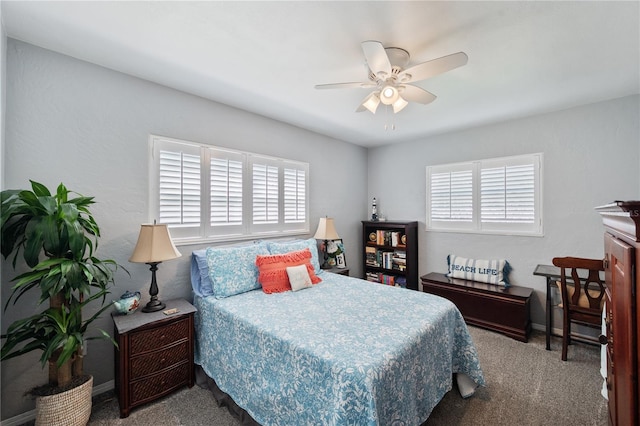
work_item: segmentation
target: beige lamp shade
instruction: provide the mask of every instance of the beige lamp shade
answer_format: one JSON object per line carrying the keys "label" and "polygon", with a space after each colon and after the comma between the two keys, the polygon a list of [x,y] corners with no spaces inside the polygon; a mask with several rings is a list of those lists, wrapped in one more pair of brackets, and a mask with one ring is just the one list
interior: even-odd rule
{"label": "beige lamp shade", "polygon": [[324,218],[320,218],[318,227],[313,239],[326,240],[335,240],[340,238],[337,233],[334,224],[334,218],[325,217]]}
{"label": "beige lamp shade", "polygon": [[167,224],[142,224],[137,243],[129,261],[137,263],[149,263],[160,262],[177,258],[181,256],[181,254],[172,242]]}

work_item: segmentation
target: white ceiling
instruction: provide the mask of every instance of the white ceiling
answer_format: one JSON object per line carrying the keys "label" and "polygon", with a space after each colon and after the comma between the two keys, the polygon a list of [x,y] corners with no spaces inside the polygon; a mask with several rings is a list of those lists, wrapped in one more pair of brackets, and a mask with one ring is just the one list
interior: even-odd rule
{"label": "white ceiling", "polygon": [[[640,2],[562,2],[428,1],[418,2],[184,2],[111,2],[1,1],[2,17],[7,36],[209,99],[363,146],[383,145],[628,95],[640,93]],[[396,115],[381,106],[376,114],[354,111],[371,89],[315,90],[314,84],[367,80],[360,42],[372,39],[410,51],[411,65],[463,50],[470,58],[467,65],[417,84],[439,97],[429,105],[411,104]],[[385,130],[385,123],[396,130]]]}

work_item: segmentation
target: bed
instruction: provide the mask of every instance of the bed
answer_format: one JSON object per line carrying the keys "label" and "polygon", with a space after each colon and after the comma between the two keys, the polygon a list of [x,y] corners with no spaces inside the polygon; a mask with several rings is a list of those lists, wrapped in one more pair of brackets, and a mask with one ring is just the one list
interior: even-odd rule
{"label": "bed", "polygon": [[[242,247],[216,257],[213,249],[192,255],[192,281],[196,309],[196,362],[224,393],[261,425],[418,425],[425,421],[435,406],[452,387],[454,375],[465,385],[464,397],[472,394],[475,387],[485,385],[477,353],[460,312],[446,299],[420,292],[378,284],[319,270],[317,276],[321,281],[302,290],[265,293],[260,285],[247,291],[233,290],[231,296],[220,296],[220,285],[237,288],[239,282],[259,273],[255,268],[245,276],[235,277],[256,256],[254,243],[244,256]],[[265,244],[257,251],[264,253],[285,252],[307,243],[315,252],[315,240],[302,240],[278,246]],[[202,291],[201,279],[211,278],[213,292]],[[317,251],[310,263],[317,267]]]}

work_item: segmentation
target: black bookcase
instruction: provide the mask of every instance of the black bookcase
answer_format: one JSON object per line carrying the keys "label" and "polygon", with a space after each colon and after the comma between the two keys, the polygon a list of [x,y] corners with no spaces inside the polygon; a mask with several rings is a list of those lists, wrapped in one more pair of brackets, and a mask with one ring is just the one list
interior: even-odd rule
{"label": "black bookcase", "polygon": [[418,221],[362,221],[363,260],[364,276],[366,280],[383,284],[399,286],[418,291],[418,240],[417,235]]}

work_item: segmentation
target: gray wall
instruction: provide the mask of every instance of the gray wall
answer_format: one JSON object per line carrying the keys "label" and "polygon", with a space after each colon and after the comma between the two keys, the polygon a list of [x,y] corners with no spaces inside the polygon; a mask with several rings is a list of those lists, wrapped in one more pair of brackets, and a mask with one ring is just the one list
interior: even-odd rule
{"label": "gray wall", "polygon": [[[127,268],[132,276],[120,271],[112,295],[115,299],[126,290],[139,290],[147,296],[151,276],[147,265],[127,263],[142,223],[147,222],[148,177],[147,162],[149,133],[303,161],[310,162],[310,192],[311,236],[314,232],[320,216],[334,216],[338,233],[346,243],[347,263],[359,274],[356,255],[360,238],[360,221],[366,217],[366,149],[167,88],[27,44],[9,39],[7,45],[7,84],[5,188],[28,188],[30,178],[54,188],[60,182],[81,194],[94,196],[97,202],[93,210],[102,232],[98,254],[100,258],[112,258]],[[46,374],[38,363],[39,352],[2,363],[2,420],[34,408],[33,403],[22,394],[32,387],[46,382]],[[191,297],[189,278],[189,255],[197,246],[179,246],[183,258],[160,264],[158,275],[160,298]],[[113,348],[103,341],[90,341],[84,370],[94,375],[95,386],[113,379]],[[2,315],[2,332],[13,321],[36,311],[35,298],[25,298]],[[6,300],[14,273],[8,262],[3,262],[2,299]],[[111,321],[108,315],[99,321],[98,327],[111,331]]]}
{"label": "gray wall", "polygon": [[[506,258],[514,268],[510,277],[514,285],[533,287],[536,291],[532,307],[532,319],[540,328],[544,323],[545,279],[531,275],[537,263],[550,264],[554,256],[570,256],[601,258],[603,254],[603,227],[594,207],[617,200],[639,199],[640,195],[638,164],[640,160],[639,100],[637,95],[557,112],[439,136],[404,144],[370,149],[368,162],[369,198],[377,197],[380,213],[390,219],[419,220],[419,273],[447,272],[446,256],[451,253],[470,258]],[[426,198],[426,166],[529,153],[544,152],[543,179],[544,237],[505,236],[434,232],[425,232]],[[555,326],[561,326],[560,316],[556,314]]]}

